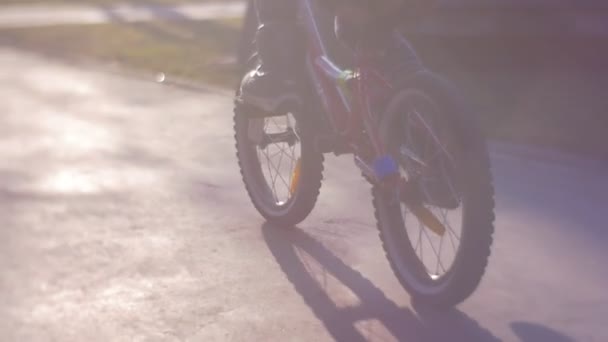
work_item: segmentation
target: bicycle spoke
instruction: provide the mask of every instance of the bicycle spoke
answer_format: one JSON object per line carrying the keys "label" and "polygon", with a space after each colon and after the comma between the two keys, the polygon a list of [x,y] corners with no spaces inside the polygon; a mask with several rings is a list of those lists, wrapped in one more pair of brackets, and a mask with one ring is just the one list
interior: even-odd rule
{"label": "bicycle spoke", "polygon": [[281,180],[283,184],[283,186],[284,184],[286,188],[289,189],[289,183],[287,183],[287,182],[283,176],[283,174],[282,176],[279,172],[279,177]]}
{"label": "bicycle spoke", "polygon": [[[283,153],[289,158],[295,161],[295,150],[293,152],[289,153],[288,153],[286,148],[282,147],[277,143],[274,143],[271,145],[268,146],[273,146],[277,148],[279,150],[276,152],[271,154],[270,157],[272,158],[277,156],[281,153]],[[295,149],[295,145],[294,144],[294,149]]]}
{"label": "bicycle spoke", "polygon": [[271,154],[270,157],[270,158],[274,158],[273,159],[278,156],[282,153],[284,153],[280,150],[276,152]]}
{"label": "bicycle spoke", "polygon": [[455,253],[458,250],[454,241],[454,237],[456,237],[455,235],[453,238],[454,233],[452,228],[448,221],[445,213],[441,210],[440,209],[441,216],[442,214],[444,226],[448,227],[448,235],[449,239]]}
{"label": "bicycle spoke", "polygon": [[[444,222],[443,222],[448,229],[458,241],[460,241],[460,237],[457,235],[447,217],[446,213],[445,213],[442,211],[440,211],[441,214]],[[446,211],[447,213],[447,210]]]}
{"label": "bicycle spoke", "polygon": [[276,203],[278,200],[278,199],[276,195],[276,190],[274,184],[271,167],[271,163],[270,159],[266,150],[263,151],[265,152],[263,152],[266,157],[266,165],[268,169],[269,177],[270,175],[272,189],[271,189],[274,200]]}
{"label": "bicycle spoke", "polygon": [[272,174],[270,176],[270,182],[272,186],[273,195],[275,200],[276,203],[277,201],[278,203],[279,199],[277,195],[276,182],[279,172],[274,164],[273,164],[271,159],[269,157],[268,160],[268,166],[274,170],[274,178]]}
{"label": "bicycle spoke", "polygon": [[271,117],[263,118],[255,128],[262,130],[263,138],[262,142],[251,141],[250,143],[255,152],[252,151],[251,156],[256,161],[259,166],[259,174],[265,202],[276,207],[280,207],[290,205],[293,194],[291,190],[293,186],[294,178],[294,169],[301,154],[301,140],[295,128],[297,121],[290,115],[279,117]]}
{"label": "bicycle spoke", "polygon": [[[435,246],[433,242],[433,238],[428,232],[421,220],[416,219],[418,226],[418,236],[414,246],[414,251],[419,255],[421,263],[429,273],[431,272],[429,266],[433,268],[425,262],[425,251],[423,237],[424,235],[426,240],[430,246],[430,248],[436,258],[434,267],[436,276],[439,272],[439,268],[443,273],[447,272],[447,269],[441,257],[441,251],[443,247],[443,241],[444,237],[441,237],[439,244],[439,251]],[[430,261],[431,263],[434,261]]]}
{"label": "bicycle spoke", "polygon": [[287,153],[285,148],[280,146],[279,145],[275,143],[274,146],[276,146],[280,151],[276,153],[282,153],[284,154],[293,161],[295,161],[293,156],[288,154]]}
{"label": "bicycle spoke", "polygon": [[427,122],[423,119],[421,114],[416,111],[415,112],[420,120],[420,121],[429,133],[434,142],[438,145],[441,149],[452,162],[454,161],[447,149],[441,142]]}
{"label": "bicycle spoke", "polygon": [[438,259],[441,266],[444,272],[445,272],[445,268],[441,262],[439,255],[432,242],[432,240],[425,228],[423,231],[426,236],[432,249],[435,255]]}
{"label": "bicycle spoke", "polygon": [[[287,155],[284,151],[286,150],[282,149],[281,154],[279,158],[279,164],[276,168],[273,164],[273,168],[277,171],[278,176],[277,177],[281,179],[282,183],[288,188],[290,187],[289,185],[283,176],[281,172],[281,167],[283,164],[283,157]],[[292,166],[295,162],[294,157],[290,156],[287,156],[290,158]],[[291,174],[293,169],[293,165],[290,171],[290,176]]]}
{"label": "bicycle spoke", "polygon": [[422,235],[424,228],[422,222],[418,221],[419,233],[418,241],[420,245],[420,255],[422,264],[426,267],[426,266],[424,263],[424,254],[422,240]]}
{"label": "bicycle spoke", "polygon": [[[290,187],[289,186],[281,174],[281,167],[284,153],[281,153],[281,154],[279,158],[278,166],[272,165],[276,172],[276,175],[273,181],[273,186],[275,186],[276,186],[276,180],[280,178],[283,183],[286,187]],[[276,191],[276,187],[275,187],[275,191]]]}
{"label": "bicycle spoke", "polygon": [[[275,188],[276,190],[276,182],[279,177],[281,177],[281,170],[280,170],[282,159],[283,154],[282,151],[279,155],[279,159],[278,166],[273,165],[273,168],[275,168],[276,174],[275,179],[273,180]],[[278,194],[277,192],[277,196],[278,198]]]}
{"label": "bicycle spoke", "polygon": [[[438,274],[439,272],[439,266],[441,263],[441,252],[443,244],[444,238],[442,235],[440,239],[439,249],[439,253],[437,254],[438,258],[436,266],[436,270],[435,273]],[[443,269],[443,265],[442,264],[442,268],[445,273],[445,269]]]}
{"label": "bicycle spoke", "polygon": [[420,222],[418,222],[419,224],[418,237],[416,243],[414,247],[414,251],[418,251],[418,249],[421,245],[421,237],[422,233],[420,229]]}

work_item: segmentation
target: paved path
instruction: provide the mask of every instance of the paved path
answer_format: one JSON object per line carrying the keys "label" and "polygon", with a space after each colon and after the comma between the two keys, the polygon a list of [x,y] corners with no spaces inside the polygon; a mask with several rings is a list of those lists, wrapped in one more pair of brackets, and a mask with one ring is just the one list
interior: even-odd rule
{"label": "paved path", "polygon": [[106,6],[84,5],[14,5],[0,7],[0,28],[42,27],[46,26],[80,24],[98,24],[116,22],[138,22],[156,20],[204,20],[234,18],[241,18],[245,10],[245,2],[208,2],[206,3],[196,3],[171,6],[149,5],[124,5]]}
{"label": "paved path", "polygon": [[487,275],[477,293],[456,310],[442,315],[416,311],[393,276],[382,253],[373,222],[368,188],[348,158],[328,158],[326,178],[319,205],[311,217],[295,230],[281,230],[265,225],[246,197],[236,166],[233,150],[230,97],[209,93],[197,93],[54,63],[10,50],[0,50],[0,285],[0,341],[409,341],[528,341],[533,342],[608,341],[608,266],[606,211],[608,188],[605,166],[571,157],[568,162],[553,163],[519,158],[507,153],[493,154],[498,200],[496,240]]}

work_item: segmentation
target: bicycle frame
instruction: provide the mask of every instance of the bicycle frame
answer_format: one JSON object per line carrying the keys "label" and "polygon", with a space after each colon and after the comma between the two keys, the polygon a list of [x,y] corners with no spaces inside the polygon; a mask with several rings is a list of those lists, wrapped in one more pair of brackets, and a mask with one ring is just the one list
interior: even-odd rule
{"label": "bicycle frame", "polygon": [[329,119],[335,131],[349,142],[356,145],[360,138],[360,132],[365,132],[373,148],[372,161],[385,155],[386,151],[378,136],[377,119],[378,113],[374,113],[372,104],[378,100],[370,90],[374,87],[381,90],[391,90],[391,85],[371,65],[362,50],[354,51],[356,68],[355,72],[357,76],[349,83],[353,95],[349,98],[339,84],[343,82],[344,70],[340,69],[330,58],[320,30],[319,18],[316,14],[317,10],[312,0],[299,0],[299,15],[306,32],[307,45],[306,67]]}
{"label": "bicycle frame", "polygon": [[[270,222],[283,226],[297,225],[310,214],[316,203],[323,178],[323,153],[353,153],[356,165],[373,186],[372,194],[376,220],[383,248],[396,276],[412,297],[434,306],[453,306],[462,301],[474,291],[485,271],[494,228],[493,195],[489,159],[483,138],[472,127],[464,127],[469,121],[450,88],[426,69],[407,40],[394,29],[393,36],[377,37],[380,54],[363,47],[354,47],[354,70],[343,70],[331,59],[332,43],[326,43],[327,38],[334,37],[328,21],[317,7],[322,0],[296,0],[300,35],[296,38],[303,48],[292,56],[296,60],[293,66],[301,101],[286,101],[276,110],[264,111],[249,105],[237,95],[235,103],[235,137],[239,166],[246,189],[255,208]],[[254,81],[262,61],[246,54],[254,48],[250,45],[241,49],[241,57],[248,72],[242,82]],[[455,261],[445,269],[441,251],[444,237],[450,240]],[[242,43],[250,43],[255,30],[254,11],[250,9]],[[422,233],[434,253],[436,264],[429,266],[424,260]],[[453,229],[448,217],[450,209],[463,209],[455,218],[461,221],[460,237]],[[292,161],[288,183],[280,173],[284,155]],[[406,226],[406,217],[416,220],[410,223],[418,227],[418,240]],[[286,117],[285,124],[273,123],[273,130],[264,126],[275,117]],[[285,196],[278,197],[276,189],[277,178],[285,184]],[[435,133],[435,126],[443,130],[448,146]],[[440,240],[438,253],[434,247],[433,237]],[[450,152],[456,152],[461,161],[454,161]],[[427,118],[442,125],[427,125]],[[411,139],[402,139],[412,131]],[[269,150],[270,144],[275,145],[272,154]],[[271,159],[277,156],[278,166]],[[265,162],[259,158],[265,154]]]}

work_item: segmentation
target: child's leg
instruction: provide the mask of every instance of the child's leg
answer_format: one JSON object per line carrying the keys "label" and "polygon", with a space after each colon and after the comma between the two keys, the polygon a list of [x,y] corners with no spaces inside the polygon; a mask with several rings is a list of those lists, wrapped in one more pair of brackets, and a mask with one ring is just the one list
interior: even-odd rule
{"label": "child's leg", "polygon": [[298,95],[295,87],[294,74],[291,64],[296,59],[294,46],[293,46],[296,34],[296,13],[295,0],[254,0],[260,25],[256,33],[255,41],[259,59],[261,63],[259,70],[248,73],[242,81],[240,91],[241,101],[267,112],[276,112],[280,106],[288,100],[297,99]]}
{"label": "child's leg", "polygon": [[268,72],[275,72],[284,77],[288,74],[289,68],[289,64],[293,58],[289,54],[295,50],[291,46],[294,40],[296,27],[295,28],[296,10],[295,1],[291,0],[255,0],[255,4],[260,25],[256,35],[256,44],[260,59],[262,61],[263,69]]}

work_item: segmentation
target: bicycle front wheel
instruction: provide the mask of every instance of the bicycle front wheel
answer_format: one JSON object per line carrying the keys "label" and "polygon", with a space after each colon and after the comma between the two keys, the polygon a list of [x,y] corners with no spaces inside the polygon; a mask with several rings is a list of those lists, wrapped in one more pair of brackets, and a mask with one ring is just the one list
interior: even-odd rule
{"label": "bicycle front wheel", "polygon": [[244,108],[238,106],[235,110],[234,122],[237,156],[243,180],[251,201],[260,214],[269,221],[284,226],[290,226],[301,222],[308,216],[315,206],[321,186],[323,167],[323,156],[314,145],[314,132],[297,114],[287,112],[283,115],[266,117],[253,115]]}

